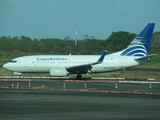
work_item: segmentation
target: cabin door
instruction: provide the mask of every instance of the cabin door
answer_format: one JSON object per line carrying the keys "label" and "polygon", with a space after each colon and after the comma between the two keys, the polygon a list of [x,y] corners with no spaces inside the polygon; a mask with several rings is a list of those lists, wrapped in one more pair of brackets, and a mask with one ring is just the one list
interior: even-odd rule
{"label": "cabin door", "polygon": [[123,67],[124,65],[124,57],[120,57],[119,62],[120,67]]}
{"label": "cabin door", "polygon": [[23,65],[24,67],[28,67],[28,59],[24,58],[26,59],[23,59]]}

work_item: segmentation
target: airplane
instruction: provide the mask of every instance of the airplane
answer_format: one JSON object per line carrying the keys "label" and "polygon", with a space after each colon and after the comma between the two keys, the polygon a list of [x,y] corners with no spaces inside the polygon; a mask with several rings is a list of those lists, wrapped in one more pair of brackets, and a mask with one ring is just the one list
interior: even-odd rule
{"label": "airplane", "polygon": [[150,59],[150,57],[154,56],[156,54],[147,54],[152,36],[155,24],[156,23],[148,23],[145,28],[141,31],[125,49],[111,54],[107,54],[107,50],[106,49],[102,55],[49,55],[40,55],[24,56],[16,58],[7,63],[3,65],[3,69],[4,68],[15,73],[14,74],[22,76],[23,73],[49,73],[50,76],[57,77],[65,77],[71,74],[77,74],[76,79],[78,80],[82,79],[82,75],[80,74],[97,73],[111,72],[113,71],[122,70],[131,67],[137,66],[144,63],[148,62]]}

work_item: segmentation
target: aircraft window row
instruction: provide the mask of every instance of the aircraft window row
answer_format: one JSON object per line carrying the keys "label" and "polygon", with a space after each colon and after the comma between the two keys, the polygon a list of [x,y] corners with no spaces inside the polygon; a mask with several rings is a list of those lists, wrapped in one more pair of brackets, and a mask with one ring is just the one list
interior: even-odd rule
{"label": "aircraft window row", "polygon": [[[93,62],[55,62],[58,63],[95,63]],[[54,62],[36,62],[32,61],[32,63],[56,63]]]}
{"label": "aircraft window row", "polygon": [[32,63],[55,63],[53,62],[33,62],[32,60]]}
{"label": "aircraft window row", "polygon": [[[73,61],[75,62],[72,61],[70,62],[55,62],[58,63],[81,63],[86,64],[95,63],[93,62],[77,62]],[[56,63],[54,62],[36,62],[32,61],[32,63]],[[101,62],[104,63],[109,63],[107,62]]]}
{"label": "aircraft window row", "polygon": [[[92,62],[55,62],[58,63],[94,63]],[[33,62],[32,60],[32,63],[56,63],[54,62]]]}

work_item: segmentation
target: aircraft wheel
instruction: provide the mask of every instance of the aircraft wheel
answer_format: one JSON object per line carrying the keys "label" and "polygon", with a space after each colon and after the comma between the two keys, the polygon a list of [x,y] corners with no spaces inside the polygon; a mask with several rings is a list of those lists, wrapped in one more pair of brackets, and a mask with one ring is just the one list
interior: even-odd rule
{"label": "aircraft wheel", "polygon": [[79,73],[76,77],[77,80],[81,80],[82,78],[82,77]]}
{"label": "aircraft wheel", "polygon": [[21,75],[20,78],[21,79],[24,77]]}

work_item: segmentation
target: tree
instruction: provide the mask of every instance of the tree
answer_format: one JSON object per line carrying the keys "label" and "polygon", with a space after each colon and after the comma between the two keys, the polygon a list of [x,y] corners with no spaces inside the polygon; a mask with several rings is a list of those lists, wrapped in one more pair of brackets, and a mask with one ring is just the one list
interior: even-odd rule
{"label": "tree", "polygon": [[83,35],[84,40],[85,39],[88,39],[89,35],[88,37],[88,34],[87,34]]}
{"label": "tree", "polygon": [[67,36],[63,39],[66,40],[70,40],[70,38],[71,37]]}
{"label": "tree", "polygon": [[160,48],[159,50],[160,46],[160,32],[155,32],[152,36],[152,40],[150,44],[150,48],[152,49],[149,49],[149,52],[157,53],[160,52]]}
{"label": "tree", "polygon": [[136,36],[136,34],[123,31],[118,31],[120,32],[112,32],[112,33],[107,40],[106,40],[110,50],[111,48],[113,51],[111,52],[115,52],[123,49],[127,47],[127,46]]}

